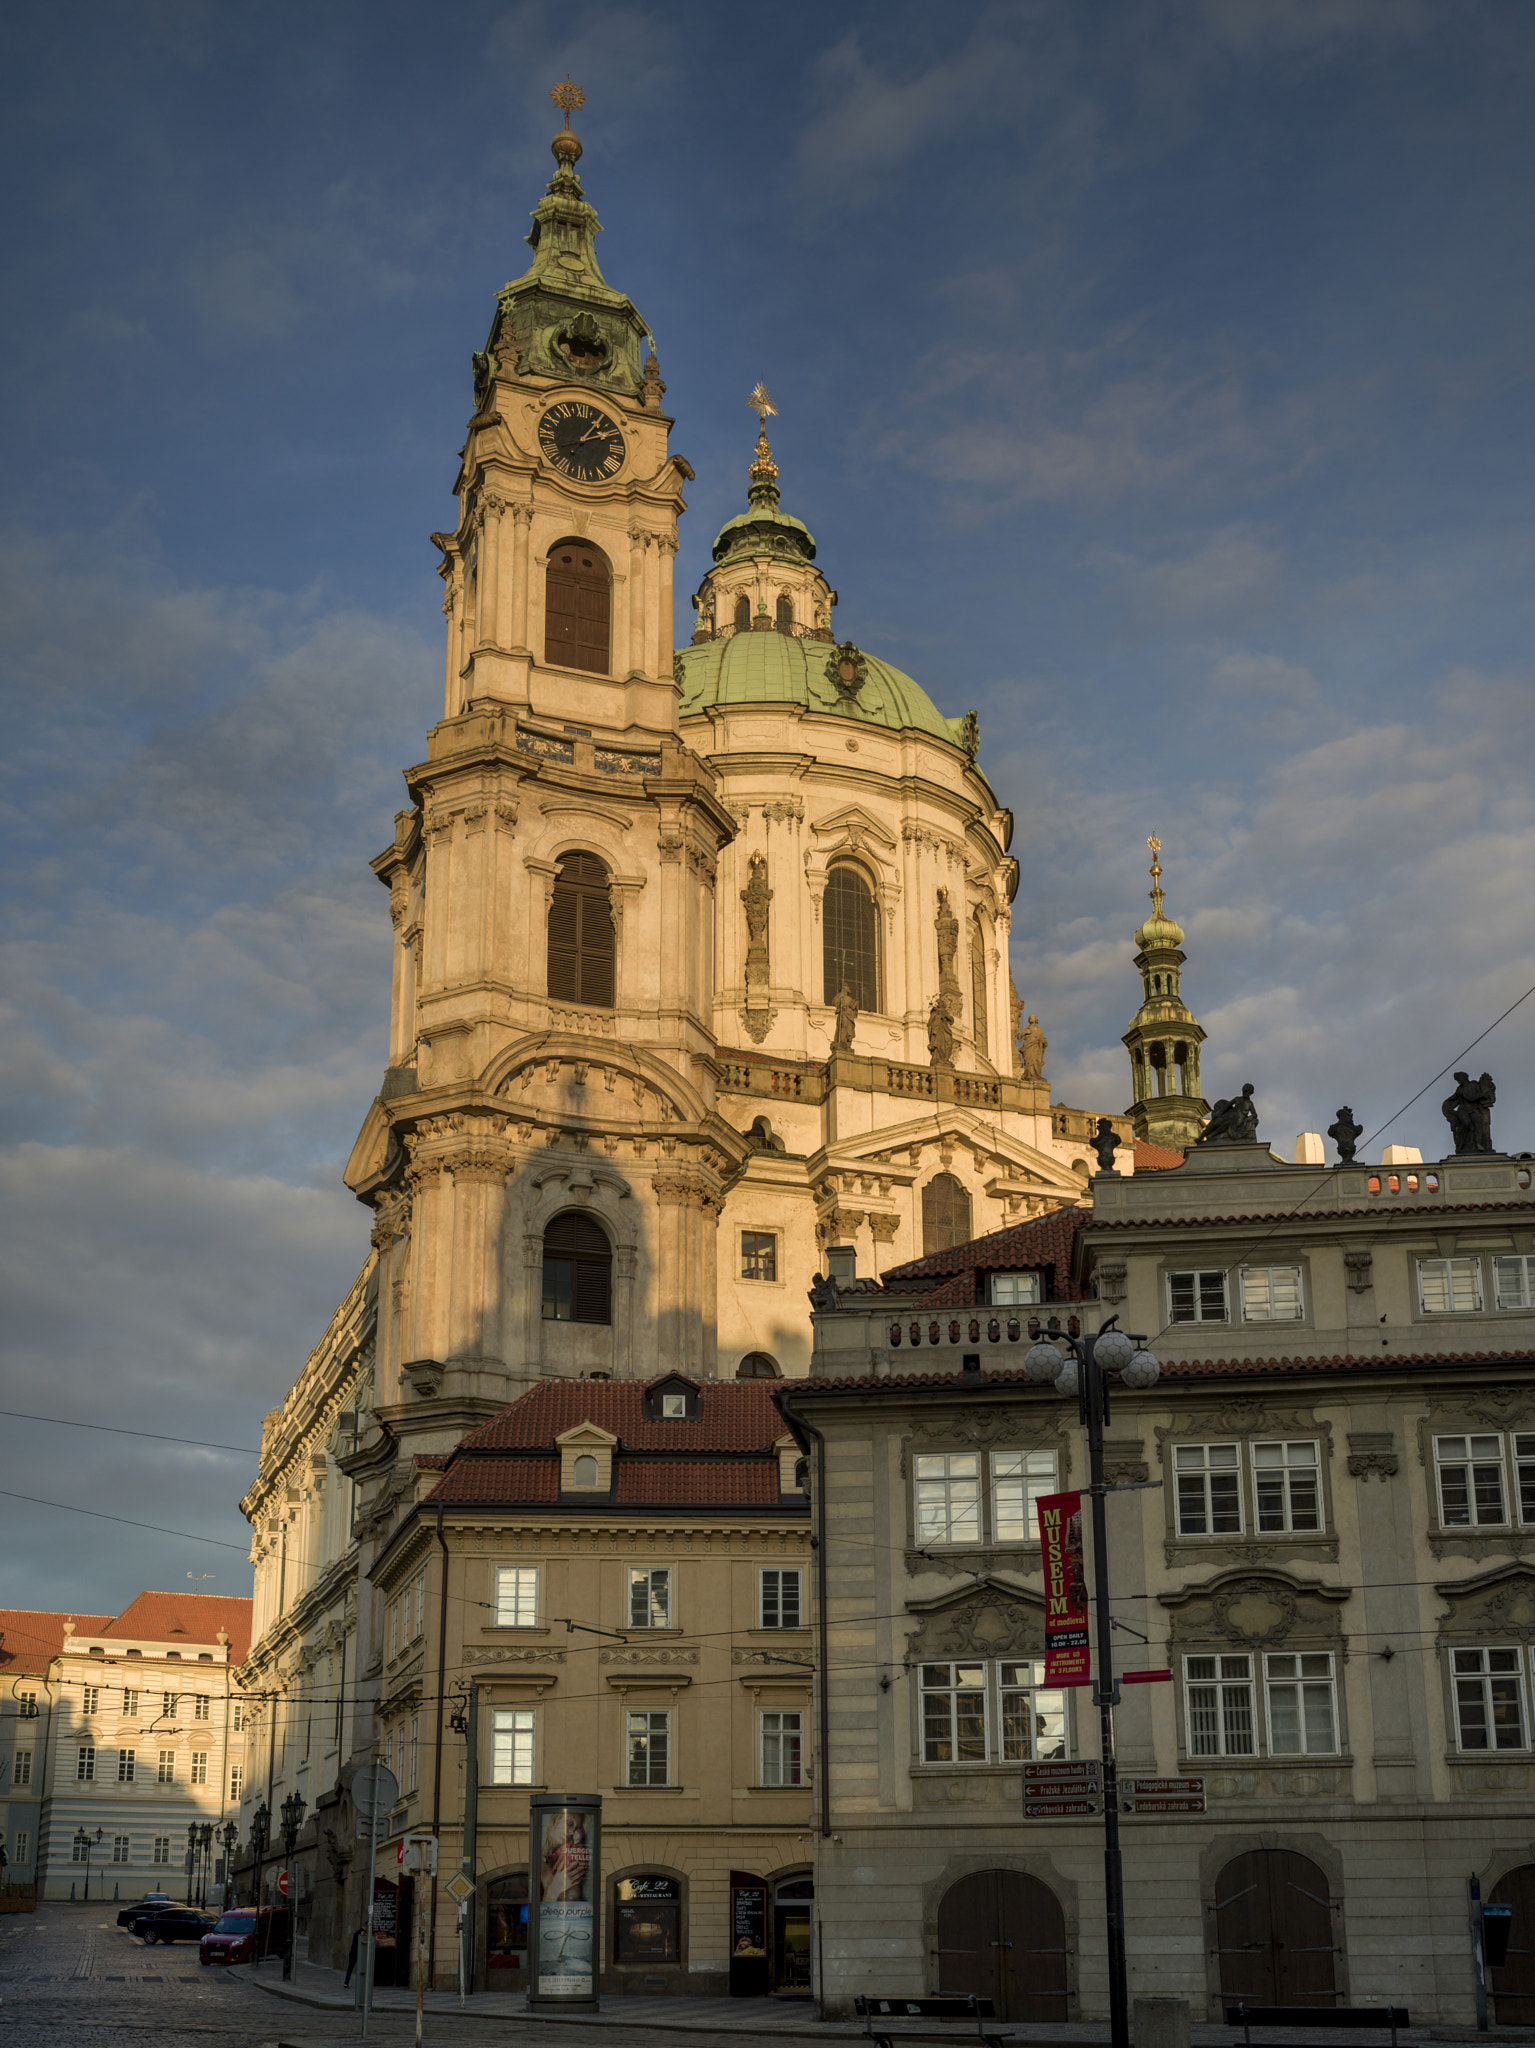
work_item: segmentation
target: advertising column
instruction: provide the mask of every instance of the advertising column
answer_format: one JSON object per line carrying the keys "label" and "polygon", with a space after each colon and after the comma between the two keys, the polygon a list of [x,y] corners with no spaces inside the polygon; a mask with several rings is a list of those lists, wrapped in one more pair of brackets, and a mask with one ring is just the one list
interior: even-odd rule
{"label": "advertising column", "polygon": [[539,1794],[530,1799],[529,1864],[529,2005],[569,2010],[598,2010],[601,1796],[595,1795]]}

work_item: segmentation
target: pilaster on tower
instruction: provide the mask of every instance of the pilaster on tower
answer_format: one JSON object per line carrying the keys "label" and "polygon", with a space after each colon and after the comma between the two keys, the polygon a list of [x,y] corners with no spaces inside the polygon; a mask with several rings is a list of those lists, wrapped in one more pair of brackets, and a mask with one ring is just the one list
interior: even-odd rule
{"label": "pilaster on tower", "polygon": [[1180,978],[1185,959],[1182,928],[1164,913],[1159,840],[1154,834],[1146,842],[1152,853],[1152,914],[1135,932],[1136,964],[1143,981],[1143,1001],[1123,1041],[1130,1054],[1134,1098],[1128,1112],[1137,1138],[1183,1151],[1197,1141],[1210,1111],[1200,1093],[1199,1049],[1206,1035],[1181,998]]}

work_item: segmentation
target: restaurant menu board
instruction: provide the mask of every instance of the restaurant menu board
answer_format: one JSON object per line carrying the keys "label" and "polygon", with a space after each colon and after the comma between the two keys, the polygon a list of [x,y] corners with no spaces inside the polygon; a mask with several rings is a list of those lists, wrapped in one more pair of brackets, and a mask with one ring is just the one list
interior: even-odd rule
{"label": "restaurant menu board", "polygon": [[588,1841],[589,1812],[581,1808],[567,1807],[540,1812],[538,1879],[538,1991],[543,1996],[590,1998],[594,1993],[595,1907],[595,1873]]}
{"label": "restaurant menu board", "polygon": [[1042,1546],[1046,1602],[1046,1665],[1044,1683],[1049,1689],[1090,1684],[1091,1673],[1080,1492],[1073,1491],[1038,1497],[1037,1512]]}
{"label": "restaurant menu board", "polygon": [[739,1960],[756,1959],[765,1960],[767,1955],[767,1892],[765,1886],[737,1886],[732,1890],[732,1957]]}

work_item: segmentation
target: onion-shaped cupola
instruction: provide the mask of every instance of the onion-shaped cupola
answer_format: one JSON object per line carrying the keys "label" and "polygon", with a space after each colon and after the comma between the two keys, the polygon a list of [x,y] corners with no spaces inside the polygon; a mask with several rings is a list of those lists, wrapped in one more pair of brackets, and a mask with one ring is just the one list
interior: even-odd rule
{"label": "onion-shaped cupola", "polygon": [[1180,977],[1185,960],[1183,927],[1165,913],[1160,860],[1161,843],[1154,834],[1147,842],[1152,854],[1152,913],[1135,931],[1135,964],[1143,980],[1143,1001],[1123,1041],[1129,1051],[1134,1098],[1128,1112],[1137,1138],[1183,1151],[1197,1141],[1209,1111],[1200,1094],[1199,1049],[1206,1035],[1181,998]]}

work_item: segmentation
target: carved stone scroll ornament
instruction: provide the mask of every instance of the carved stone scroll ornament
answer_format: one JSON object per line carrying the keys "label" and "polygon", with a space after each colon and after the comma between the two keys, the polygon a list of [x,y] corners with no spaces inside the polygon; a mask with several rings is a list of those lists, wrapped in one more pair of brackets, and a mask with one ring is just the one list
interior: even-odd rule
{"label": "carved stone scroll ornament", "polygon": [[701,1654],[696,1646],[678,1646],[655,1649],[643,1647],[629,1647],[621,1649],[604,1648],[599,1651],[599,1662],[604,1665],[643,1667],[674,1667],[697,1666]]}
{"label": "carved stone scroll ornament", "polygon": [[982,1591],[924,1615],[908,1649],[913,1662],[957,1656],[987,1657],[1001,1655],[1040,1656],[1045,1651],[1043,1597],[1016,1597]]}
{"label": "carved stone scroll ornament", "polygon": [[1350,1475],[1361,1479],[1373,1474],[1385,1481],[1395,1476],[1400,1468],[1394,1435],[1390,1432],[1350,1432],[1348,1436],[1349,1454],[1347,1463]]}
{"label": "carved stone scroll ornament", "polygon": [[1439,1645],[1458,1642],[1535,1642],[1535,1573],[1521,1563],[1511,1563],[1490,1574],[1465,1583],[1439,1582],[1433,1591],[1446,1602],[1449,1610],[1440,1622],[1438,1636]]}
{"label": "carved stone scroll ornament", "polygon": [[850,641],[835,647],[828,657],[825,671],[827,679],[843,702],[850,704],[856,702],[867,678],[867,660],[855,644]]}
{"label": "carved stone scroll ornament", "polygon": [[1373,1252],[1368,1248],[1355,1247],[1344,1250],[1343,1257],[1349,1290],[1359,1293],[1367,1292],[1372,1286]]}
{"label": "carved stone scroll ornament", "polygon": [[1210,1583],[1159,1596],[1161,1604],[1173,1611],[1172,1634],[1184,1643],[1222,1639],[1251,1648],[1272,1646],[1293,1636],[1303,1640],[1327,1636],[1336,1639],[1340,1633],[1339,1608],[1351,1595],[1351,1589],[1308,1583],[1280,1573],[1245,1574],[1226,1573]]}
{"label": "carved stone scroll ornament", "polygon": [[466,1647],[462,1652],[462,1661],[469,1665],[563,1665],[566,1659],[565,1649],[554,1650],[537,1647],[492,1646]]}

